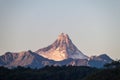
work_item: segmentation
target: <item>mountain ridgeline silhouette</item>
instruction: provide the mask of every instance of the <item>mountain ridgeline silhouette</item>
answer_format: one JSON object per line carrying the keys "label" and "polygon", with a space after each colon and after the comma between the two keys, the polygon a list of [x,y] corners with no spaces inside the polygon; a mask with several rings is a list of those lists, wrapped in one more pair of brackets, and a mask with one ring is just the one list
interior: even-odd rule
{"label": "mountain ridgeline silhouette", "polygon": [[54,43],[47,47],[37,50],[36,53],[37,53],[42,56],[46,58],[51,59],[57,61],[59,61],[70,58],[77,59],[88,59],[88,57],[82,53],[82,52],[77,49],[77,48],[72,42],[67,34],[61,33],[58,37],[57,39]]}
{"label": "mountain ridgeline silhouette", "polygon": [[13,68],[19,66],[26,67],[37,68],[41,68],[47,65],[52,66],[50,65],[57,66],[61,66],[66,65],[66,66],[70,65],[75,66],[89,66],[93,67],[102,68],[104,64],[109,63],[113,61],[110,57],[105,54],[103,54],[99,56],[95,56],[89,57],[81,52],[73,43],[72,41],[67,34],[61,33],[58,37],[56,41],[52,44],[47,47],[40,49],[36,50],[38,51],[33,52],[30,50],[17,53],[9,52],[5,53],[4,55],[0,56],[0,66],[8,67],[9,68]]}

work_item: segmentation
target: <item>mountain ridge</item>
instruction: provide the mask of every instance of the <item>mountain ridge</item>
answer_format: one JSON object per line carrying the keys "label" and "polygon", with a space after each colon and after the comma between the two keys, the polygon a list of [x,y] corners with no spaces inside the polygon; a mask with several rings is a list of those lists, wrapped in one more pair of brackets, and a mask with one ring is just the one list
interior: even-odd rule
{"label": "mountain ridge", "polygon": [[61,33],[58,37],[56,41],[52,44],[47,47],[37,50],[36,53],[37,53],[42,56],[47,58],[50,59],[57,61],[63,60],[68,58],[79,59],[85,59],[89,58],[85,55],[79,50],[78,49],[72,42],[68,35],[63,33]]}
{"label": "mountain ridge", "polygon": [[0,57],[0,66],[8,67],[9,68],[13,68],[18,66],[34,68],[41,68],[47,65],[49,66],[53,65],[54,66],[62,66],[64,65],[69,66],[67,65],[76,66],[89,66],[94,67],[101,68],[105,65],[103,64],[109,63],[113,61],[108,55],[104,54],[98,55],[100,56],[95,56],[89,57],[81,52],[73,43],[72,41],[67,34],[61,33],[58,37],[53,44],[49,45],[48,47],[42,48],[34,52],[31,51],[31,50],[14,53],[12,52],[8,52],[1,56]]}

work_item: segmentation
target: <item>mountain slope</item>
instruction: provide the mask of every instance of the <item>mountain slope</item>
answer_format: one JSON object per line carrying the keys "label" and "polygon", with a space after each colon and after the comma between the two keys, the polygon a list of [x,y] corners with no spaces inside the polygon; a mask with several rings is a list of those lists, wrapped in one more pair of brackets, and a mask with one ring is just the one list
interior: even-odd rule
{"label": "mountain slope", "polygon": [[0,57],[0,65],[3,66],[11,68],[14,67],[21,66],[35,68],[40,68],[45,66],[46,65],[52,65],[53,61],[52,61],[41,56],[29,50],[30,51],[19,52],[21,53],[15,53],[7,52],[5,55],[1,56]]}
{"label": "mountain slope", "polygon": [[67,34],[61,33],[58,37],[56,41],[54,43],[47,47],[37,50],[36,53],[37,53],[42,56],[49,59],[57,61],[59,61],[70,58],[75,59],[87,59],[88,57],[82,53],[82,52],[77,49],[77,48],[72,42]]}
{"label": "mountain slope", "polygon": [[36,68],[41,68],[47,65],[52,66],[50,65],[57,66],[61,66],[65,65],[69,66],[67,65],[78,66],[88,66],[87,61],[88,60],[82,59],[72,59],[72,58],[61,60],[63,61],[58,61],[50,60],[41,56],[36,53],[33,52],[29,50],[30,51],[27,51],[16,53],[9,52],[5,53],[5,55],[0,56],[0,66],[8,67],[9,68],[13,68],[19,66],[25,67]]}
{"label": "mountain slope", "polygon": [[13,68],[19,66],[35,68],[39,68],[43,67],[47,65],[52,66],[50,65],[57,66],[61,66],[66,65],[66,66],[70,65],[75,66],[89,66],[94,67],[101,68],[105,65],[104,64],[112,62],[112,59],[108,56],[105,54],[99,55],[101,56],[96,56],[88,57],[82,53],[82,52],[77,49],[77,48],[72,42],[67,34],[62,33],[58,36],[57,40],[54,43],[47,47],[40,49],[35,52],[29,51],[31,50],[27,51],[21,52],[16,53],[8,52],[1,56],[0,57],[0,66],[4,66],[9,68]]}
{"label": "mountain slope", "polygon": [[91,67],[95,67],[100,68],[104,67],[104,64],[109,63],[111,63],[113,61],[109,56],[105,54],[102,54],[98,56],[91,56],[89,59],[88,63]]}

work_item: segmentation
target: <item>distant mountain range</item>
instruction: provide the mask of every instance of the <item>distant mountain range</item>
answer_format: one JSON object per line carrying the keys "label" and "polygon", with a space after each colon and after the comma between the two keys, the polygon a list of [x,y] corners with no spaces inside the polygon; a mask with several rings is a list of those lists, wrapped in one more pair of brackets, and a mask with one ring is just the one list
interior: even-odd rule
{"label": "distant mountain range", "polygon": [[13,68],[19,66],[26,67],[37,68],[41,68],[47,65],[52,66],[50,65],[56,66],[60,66],[64,65],[69,66],[67,65],[76,66],[89,66],[93,67],[102,68],[104,64],[109,63],[113,61],[107,54],[102,54],[98,56],[93,56],[89,57],[81,52],[72,42],[68,35],[63,33],[61,33],[58,37],[56,41],[52,44],[47,47],[40,49],[34,52],[33,52],[30,50],[22,52],[16,53],[10,52],[6,52],[4,55],[0,56],[0,66],[8,67],[9,68]]}

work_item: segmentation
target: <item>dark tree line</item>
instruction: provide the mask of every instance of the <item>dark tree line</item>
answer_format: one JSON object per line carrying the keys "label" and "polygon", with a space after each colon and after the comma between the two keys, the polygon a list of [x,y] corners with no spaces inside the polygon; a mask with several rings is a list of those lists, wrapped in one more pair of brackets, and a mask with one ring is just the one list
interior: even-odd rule
{"label": "dark tree line", "polygon": [[120,60],[116,61],[114,61],[110,63],[105,64],[104,66],[105,68],[97,70],[97,71],[87,76],[85,80],[120,80]]}
{"label": "dark tree line", "polygon": [[83,66],[60,66],[62,67],[58,66],[47,66],[43,68],[39,69],[36,69],[26,68],[18,66],[18,67],[13,69],[9,69],[4,67],[0,67],[0,80],[119,80],[120,78],[120,59],[119,61],[115,61],[111,63],[105,65],[105,68],[101,69],[94,68]]}
{"label": "dark tree line", "polygon": [[86,76],[97,70],[96,68],[85,67],[71,66],[61,66],[63,67],[55,66],[57,67],[51,66],[47,66],[41,69],[37,69],[25,68],[18,66],[20,67],[18,67],[14,69],[9,69],[2,67],[0,67],[0,80],[79,80],[79,79],[81,80]]}
{"label": "dark tree line", "polygon": [[120,67],[120,60],[116,61],[114,61],[110,63],[105,64],[104,66],[107,68],[116,68]]}

